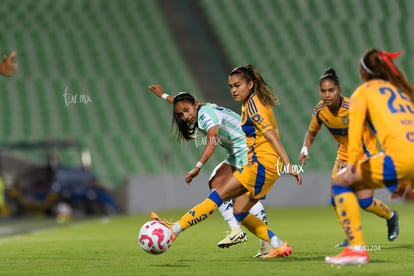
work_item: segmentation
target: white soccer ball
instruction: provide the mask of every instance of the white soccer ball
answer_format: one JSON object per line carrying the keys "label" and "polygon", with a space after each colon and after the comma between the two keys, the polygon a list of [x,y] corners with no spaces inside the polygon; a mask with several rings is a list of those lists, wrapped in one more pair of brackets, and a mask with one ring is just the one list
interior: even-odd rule
{"label": "white soccer ball", "polygon": [[164,252],[171,246],[172,242],[172,235],[170,230],[167,226],[163,224],[158,221],[149,221],[144,224],[141,228],[138,235],[138,242],[141,247],[148,253],[153,254],[160,254]]}

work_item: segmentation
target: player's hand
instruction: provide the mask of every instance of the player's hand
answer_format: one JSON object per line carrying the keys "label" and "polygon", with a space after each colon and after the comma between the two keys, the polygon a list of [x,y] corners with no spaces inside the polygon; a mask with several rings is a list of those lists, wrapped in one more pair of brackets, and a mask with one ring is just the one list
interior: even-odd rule
{"label": "player's hand", "polygon": [[401,190],[399,189],[390,194],[389,199],[389,201],[392,201],[394,199],[402,199],[404,198],[405,190]]}
{"label": "player's hand", "polygon": [[149,88],[156,96],[161,97],[164,93],[164,92],[163,88],[159,85],[150,85]]}
{"label": "player's hand", "polygon": [[297,184],[300,185],[302,184],[302,179],[301,175],[297,172],[293,170],[291,165],[289,165],[289,174],[296,178]]}
{"label": "player's hand", "polygon": [[0,74],[11,77],[17,70],[17,64],[13,63],[16,55],[16,52],[14,51],[12,52],[11,53],[9,58],[7,55],[4,55],[2,61],[2,62],[0,65]]}
{"label": "player's hand", "polygon": [[309,155],[305,155],[301,153],[299,157],[299,160],[300,164],[305,165],[306,163],[306,159],[310,158],[309,157]]}
{"label": "player's hand", "polygon": [[347,165],[347,170],[345,171],[344,180],[345,184],[352,185],[350,184],[354,183],[357,178],[358,178],[356,166],[354,165]]}
{"label": "player's hand", "polygon": [[390,194],[389,199],[389,201],[392,201],[392,199],[404,199],[406,194],[408,191],[408,189],[411,189],[411,181],[406,181],[403,185],[398,187],[397,190],[396,190]]}
{"label": "player's hand", "polygon": [[309,157],[308,148],[304,146],[303,146],[300,153],[299,160],[300,164],[303,165],[307,162],[305,162]]}
{"label": "player's hand", "polygon": [[194,169],[189,172],[188,173],[185,179],[188,185],[189,184],[190,184],[193,178],[194,178],[199,174],[200,170],[200,168],[196,167]]}

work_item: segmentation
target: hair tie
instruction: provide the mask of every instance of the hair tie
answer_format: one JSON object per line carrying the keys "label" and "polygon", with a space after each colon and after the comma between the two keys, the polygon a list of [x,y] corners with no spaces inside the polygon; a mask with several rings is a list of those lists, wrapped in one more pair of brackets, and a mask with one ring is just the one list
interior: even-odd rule
{"label": "hair tie", "polygon": [[235,69],[237,70],[233,70],[232,72],[236,72],[241,73],[247,77],[247,78],[253,82],[255,82],[257,81],[253,79],[250,75],[243,71],[239,69]]}
{"label": "hair tie", "polygon": [[399,57],[402,53],[402,51],[394,52],[386,52],[379,50],[378,53],[380,60],[383,60],[390,68],[394,74],[394,75],[399,76],[399,73],[392,61],[393,60]]}

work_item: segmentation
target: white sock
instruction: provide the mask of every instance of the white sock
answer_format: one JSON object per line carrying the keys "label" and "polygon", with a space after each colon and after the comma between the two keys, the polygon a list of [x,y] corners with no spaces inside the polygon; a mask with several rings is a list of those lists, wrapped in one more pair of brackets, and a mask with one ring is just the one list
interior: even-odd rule
{"label": "white sock", "polygon": [[281,246],[285,243],[275,235],[275,236],[272,237],[270,241],[270,243],[273,248],[276,248]]}
{"label": "white sock", "polygon": [[233,214],[233,204],[232,200],[228,200],[228,201],[223,202],[221,206],[218,209],[226,222],[227,222],[230,228],[232,229],[240,227],[240,225],[238,221],[236,219]]}
{"label": "white sock", "polygon": [[266,213],[262,204],[259,200],[254,206],[253,205],[249,211],[250,213],[259,218],[266,223],[266,226],[268,223]]}
{"label": "white sock", "polygon": [[183,230],[181,226],[178,222],[175,222],[174,224],[173,222],[172,231],[174,234],[174,235],[178,236]]}

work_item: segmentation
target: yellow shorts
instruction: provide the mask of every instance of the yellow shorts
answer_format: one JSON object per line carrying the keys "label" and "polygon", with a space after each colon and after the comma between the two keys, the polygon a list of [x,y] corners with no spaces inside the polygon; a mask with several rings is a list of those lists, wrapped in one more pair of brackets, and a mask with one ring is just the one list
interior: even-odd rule
{"label": "yellow shorts", "polygon": [[279,168],[276,168],[276,165],[270,166],[266,166],[259,162],[255,162],[244,165],[242,168],[235,172],[233,174],[238,181],[248,190],[247,194],[250,198],[259,199],[263,198],[268,192],[271,188],[279,176],[280,172],[282,172],[283,164],[281,163],[279,164]]}
{"label": "yellow shorts", "polygon": [[414,181],[414,157],[400,158],[394,158],[384,153],[379,153],[358,162],[357,168],[358,172],[363,178],[363,184],[355,183],[355,188],[369,188],[373,189],[386,187],[390,192],[394,192],[397,188],[404,187],[409,180]]}

